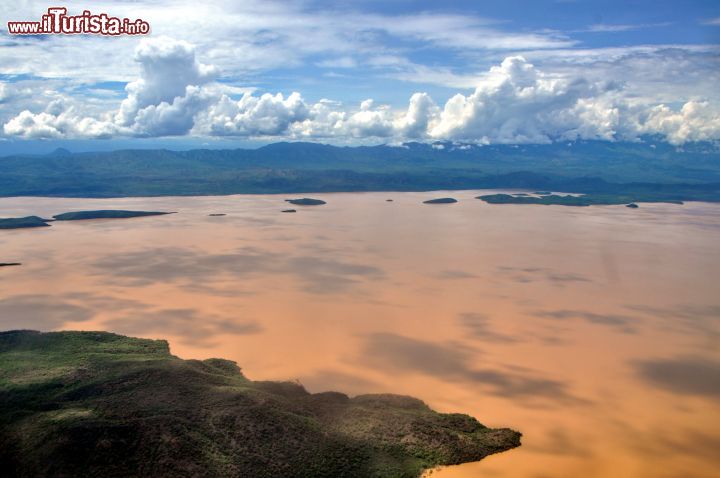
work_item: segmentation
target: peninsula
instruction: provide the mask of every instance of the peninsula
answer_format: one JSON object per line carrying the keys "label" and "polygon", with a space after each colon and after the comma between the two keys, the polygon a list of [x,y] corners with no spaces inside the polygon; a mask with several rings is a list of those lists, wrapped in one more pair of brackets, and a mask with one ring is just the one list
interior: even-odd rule
{"label": "peninsula", "polygon": [[507,428],[489,429],[468,415],[435,413],[419,399],[396,395],[362,395],[351,398],[338,392],[310,394],[297,382],[249,381],[234,362],[222,359],[184,360],[170,354],[167,341],[132,338],[105,332],[66,332],[0,331],[0,467],[7,476],[139,476],[172,477],[209,476],[288,477],[416,477],[431,467],[475,461],[520,445],[520,433]]}

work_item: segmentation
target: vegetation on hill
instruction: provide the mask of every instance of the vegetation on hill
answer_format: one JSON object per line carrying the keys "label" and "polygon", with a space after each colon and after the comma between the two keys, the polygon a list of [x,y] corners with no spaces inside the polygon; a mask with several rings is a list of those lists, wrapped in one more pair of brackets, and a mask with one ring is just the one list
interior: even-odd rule
{"label": "vegetation on hill", "polygon": [[415,477],[428,467],[480,460],[487,455],[519,446],[520,433],[507,429],[489,429],[467,415],[437,413],[415,398],[393,395],[364,395],[353,398],[334,392],[310,394],[298,383],[250,381],[233,362],[221,359],[183,360],[171,355],[166,341],[130,338],[103,332],[56,332],[12,331],[0,333],[0,466],[3,476],[201,477],[238,476],[257,477]]}
{"label": "vegetation on hill", "polygon": [[644,197],[659,199],[720,201],[720,151],[714,143],[689,143],[680,149],[647,137],[644,142],[579,141],[571,143],[540,145],[469,145],[408,143],[398,147],[388,146],[339,147],[310,143],[275,143],[258,149],[170,151],[166,150],[127,150],[108,152],[8,156],[0,158],[0,196],[120,197],[124,196],[211,195],[254,193],[286,193],[348,191],[413,191],[505,188],[633,196],[628,201],[640,201]]}

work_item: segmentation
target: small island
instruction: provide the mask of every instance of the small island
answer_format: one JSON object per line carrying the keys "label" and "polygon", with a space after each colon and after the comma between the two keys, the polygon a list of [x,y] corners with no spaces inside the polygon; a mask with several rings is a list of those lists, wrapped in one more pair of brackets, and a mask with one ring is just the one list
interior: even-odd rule
{"label": "small island", "polygon": [[480,199],[490,204],[528,204],[551,205],[578,206],[588,206],[595,203],[586,196],[558,195],[547,195],[539,197],[527,196],[521,196],[505,194],[494,194],[490,195],[477,196],[476,199]]}
{"label": "small island", "polygon": [[298,199],[286,199],[285,201],[293,205],[308,206],[324,205],[326,202],[322,200],[318,199],[308,198],[302,198]]}
{"label": "small island", "polygon": [[294,209],[286,209],[281,211],[283,213],[295,213],[298,212]]}
{"label": "small island", "polygon": [[142,211],[119,210],[94,210],[90,211],[83,211],[69,212],[53,216],[54,220],[63,221],[86,220],[95,219],[105,219],[128,218],[174,214],[171,212]]}
{"label": "small island", "polygon": [[19,265],[23,265],[22,264],[18,262],[12,262],[8,263],[0,263],[0,267],[21,266]]}
{"label": "small island", "polygon": [[490,204],[519,204],[548,205],[577,206],[581,207],[595,205],[619,205],[624,204],[631,208],[638,208],[637,201],[675,204],[682,205],[683,201],[650,194],[594,194],[572,195],[562,195],[552,194],[539,197],[523,196],[504,194],[492,194],[475,197]]}
{"label": "small island", "polygon": [[26,216],[28,217],[12,218],[8,218],[0,219],[0,229],[17,229],[24,228],[47,227],[51,225],[47,223],[51,220],[44,219],[38,216]]}
{"label": "small island", "polygon": [[446,204],[457,203],[458,201],[453,198],[448,197],[444,198],[440,198],[423,201],[424,204]]}
{"label": "small island", "polygon": [[212,213],[207,215],[210,217],[219,217],[226,216],[226,214],[224,213]]}
{"label": "small island", "polygon": [[155,477],[240,476],[259,478],[282,477],[347,477],[356,478],[417,477],[428,468],[474,461],[519,446],[521,433],[507,428],[491,429],[467,415],[435,412],[418,399],[405,396],[381,394],[350,397],[339,392],[309,393],[296,382],[253,381],[245,377],[236,363],[224,359],[184,360],[170,354],[167,341],[132,338],[105,332],[40,332],[23,330],[0,332],[0,462],[4,476],[151,476]]}

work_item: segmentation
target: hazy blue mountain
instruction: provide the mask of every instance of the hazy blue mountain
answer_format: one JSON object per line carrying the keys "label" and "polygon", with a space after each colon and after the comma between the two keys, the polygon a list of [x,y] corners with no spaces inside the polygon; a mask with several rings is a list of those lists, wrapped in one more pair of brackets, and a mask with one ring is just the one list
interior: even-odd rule
{"label": "hazy blue mountain", "polygon": [[15,155],[0,158],[0,196],[32,195],[86,197],[231,194],[238,193],[278,193],[338,191],[463,189],[486,188],[524,188],[576,192],[614,194],[619,192],[638,194],[637,200],[649,200],[657,194],[672,200],[718,200],[720,196],[720,146],[712,143],[692,143],[679,148],[648,137],[642,142],[583,141],[542,145],[501,145],[483,146],[447,143],[341,147],[312,143],[275,143],[256,149],[174,151],[166,150],[124,150],[109,152],[72,153],[61,150],[45,155]]}

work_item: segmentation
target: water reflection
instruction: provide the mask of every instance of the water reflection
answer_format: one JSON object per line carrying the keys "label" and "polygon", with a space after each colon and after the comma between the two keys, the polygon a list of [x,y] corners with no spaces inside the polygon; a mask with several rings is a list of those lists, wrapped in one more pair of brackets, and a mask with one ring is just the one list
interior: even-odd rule
{"label": "water reflection", "polygon": [[679,394],[703,395],[711,397],[720,397],[720,362],[706,359],[702,357],[675,357],[662,359],[639,360],[634,363],[640,376],[649,383]]}
{"label": "water reflection", "polygon": [[509,398],[515,398],[530,401],[549,398],[554,404],[577,400],[569,394],[564,383],[554,380],[543,378],[542,374],[526,369],[521,370],[496,364],[495,367],[475,367],[471,365],[481,353],[459,342],[436,343],[393,334],[379,333],[368,336],[360,355],[372,368],[409,375],[422,374],[446,381],[456,381],[472,387],[477,386],[487,393]]}
{"label": "water reflection", "polygon": [[88,321],[93,315],[92,310],[82,306],[76,305],[49,295],[35,294],[19,294],[0,299],[0,326],[2,330],[27,328],[28,329],[53,330],[60,328],[66,323]]}
{"label": "water reflection", "polygon": [[[249,377],[257,379],[298,379],[312,391],[397,392],[418,396],[437,409],[472,413],[491,426],[512,426],[524,432],[523,447],[481,462],[437,471],[432,476],[565,477],[710,477],[716,474],[720,444],[720,303],[717,296],[720,262],[720,205],[644,205],[635,211],[619,206],[580,208],[487,205],[473,198],[479,191],[448,193],[461,201],[451,207],[422,205],[425,193],[394,193],[394,203],[385,202],[386,194],[322,194],[328,205],[282,215],[284,196],[179,198],[77,199],[19,198],[0,199],[3,216],[50,215],[73,210],[116,208],[179,211],[175,215],[117,221],[108,220],[55,224],[49,228],[0,232],[0,262],[22,262],[23,266],[0,269],[0,324],[1,328],[70,329],[105,329],[138,336],[169,339],[174,353],[187,358],[226,357],[237,361]],[[217,211],[228,216],[207,217]]]}

